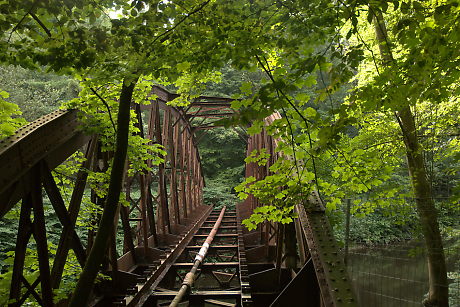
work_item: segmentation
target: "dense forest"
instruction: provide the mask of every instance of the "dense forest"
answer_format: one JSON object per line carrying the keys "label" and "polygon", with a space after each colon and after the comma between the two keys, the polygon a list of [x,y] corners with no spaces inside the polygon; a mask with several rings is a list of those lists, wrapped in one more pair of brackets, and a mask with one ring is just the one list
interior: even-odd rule
{"label": "dense forest", "polygon": [[[233,117],[221,121],[223,127],[207,131],[200,140],[199,146],[206,182],[204,202],[217,206],[233,206],[251,193],[264,205],[243,223],[250,229],[267,220],[279,223],[290,223],[297,217],[292,209],[316,189],[325,203],[338,240],[370,245],[422,240],[426,249],[430,288],[424,301],[425,306],[449,306],[449,284],[458,285],[460,279],[458,254],[447,260],[443,252],[446,246],[458,248],[460,234],[459,113],[460,9],[458,1],[308,1],[120,1],[0,1],[0,63],[0,139],[12,135],[17,128],[57,108],[76,108],[86,115],[84,122],[86,131],[101,134],[107,150],[114,153],[111,166],[104,175],[94,175],[93,183],[107,199],[100,225],[101,229],[110,229],[121,198],[120,181],[127,156],[134,169],[147,168],[142,163],[147,157],[159,161],[162,150],[143,141],[136,135],[130,105],[145,96],[154,83],[183,95],[174,103],[185,105],[201,94],[234,98],[231,107],[237,111]],[[258,181],[252,177],[244,178],[245,142],[241,136],[259,133],[263,128],[278,140],[279,159],[271,168],[272,175]],[[56,297],[61,298],[73,293],[71,306],[85,305],[89,287],[96,279],[102,256],[93,249],[83,270],[69,261],[61,288],[56,291]],[[2,252],[1,257],[0,300],[7,300],[15,244],[11,237],[18,225],[19,210],[12,210],[1,221]],[[79,152],[53,172],[62,190],[71,191],[73,177],[83,156]],[[88,197],[85,204],[86,215],[79,216],[78,223],[86,230],[94,226],[89,216],[97,209]],[[264,151],[251,153],[246,162],[264,163],[269,155]],[[31,244],[28,257],[30,278],[37,275],[37,267],[32,264],[36,255]],[[263,118],[277,111],[283,117],[266,128]],[[51,209],[46,212],[52,234],[55,219]],[[105,242],[104,231],[97,232],[97,242]],[[345,218],[352,216],[351,230],[346,230]],[[50,235],[51,254],[57,241]],[[455,262],[453,271],[446,268],[446,262]],[[451,287],[451,307],[459,301],[453,296]],[[136,144],[140,150],[132,150],[128,144]]]}

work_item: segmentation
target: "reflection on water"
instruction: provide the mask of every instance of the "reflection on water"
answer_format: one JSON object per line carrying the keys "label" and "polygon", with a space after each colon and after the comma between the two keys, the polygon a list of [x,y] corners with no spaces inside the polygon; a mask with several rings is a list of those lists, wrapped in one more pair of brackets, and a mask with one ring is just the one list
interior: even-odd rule
{"label": "reflection on water", "polygon": [[350,276],[353,280],[360,302],[360,306],[385,307],[416,306],[422,306],[422,301],[428,291],[428,276],[426,260],[426,256],[421,245],[409,244],[405,245],[380,246],[376,247],[355,247],[350,249],[348,259],[348,267]]}

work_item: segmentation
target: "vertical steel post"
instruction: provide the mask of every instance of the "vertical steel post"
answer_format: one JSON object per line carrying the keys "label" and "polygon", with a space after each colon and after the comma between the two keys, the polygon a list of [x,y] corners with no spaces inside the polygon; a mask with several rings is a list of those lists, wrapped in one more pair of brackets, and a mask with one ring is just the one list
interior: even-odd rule
{"label": "vertical steel post", "polygon": [[194,209],[193,205],[192,190],[192,151],[191,140],[191,136],[189,133],[187,140],[187,149],[186,153],[187,159],[187,167],[186,171],[187,171],[186,177],[187,181],[187,198],[189,209],[190,214],[193,214]]}
{"label": "vertical steel post", "polygon": [[[170,154],[169,158],[170,164],[170,191],[171,205],[174,212],[173,218],[176,225],[180,224],[180,214],[178,198],[177,183],[177,170],[176,166],[177,150],[178,127],[177,123],[174,127],[170,127],[168,132],[169,144],[169,150]],[[176,121],[176,117],[174,115],[169,122],[170,126]]]}
{"label": "vertical steel post", "polygon": [[[31,211],[30,200],[27,200],[31,197],[30,194],[25,196],[22,203],[21,208],[19,223],[18,232],[16,240],[15,253],[12,276],[11,280],[10,293],[9,299],[16,302],[20,299],[23,274],[24,264],[26,253],[27,244],[32,233],[32,224],[30,220],[30,215]],[[10,303],[9,306],[16,306],[16,303]]]}
{"label": "vertical steel post", "polygon": [[33,180],[30,200],[30,204],[33,209],[34,216],[33,227],[33,233],[37,247],[37,253],[39,265],[41,289],[43,304],[45,307],[49,306],[53,306],[53,296],[51,282],[50,265],[49,267],[48,247],[46,233],[46,229],[43,204],[41,184],[41,173],[40,166],[36,165],[33,169]]}
{"label": "vertical steel post", "polygon": [[[158,215],[159,227],[162,233],[171,233],[170,224],[170,220],[168,206],[168,202],[166,186],[165,171],[165,163],[161,163],[159,166],[158,175],[158,181],[159,189],[158,189],[160,201],[157,209]],[[154,103],[153,111],[155,112],[155,123],[154,127],[155,135],[156,140],[159,145],[164,145],[160,121],[160,115],[159,102]]]}

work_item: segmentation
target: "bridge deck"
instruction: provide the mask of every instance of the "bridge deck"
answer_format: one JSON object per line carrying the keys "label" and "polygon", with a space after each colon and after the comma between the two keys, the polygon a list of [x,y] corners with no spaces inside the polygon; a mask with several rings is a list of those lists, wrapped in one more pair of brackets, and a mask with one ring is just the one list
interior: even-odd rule
{"label": "bridge deck", "polygon": [[[124,290],[108,293],[93,305],[98,306],[107,306],[111,305],[122,306],[163,306],[172,300],[178,292],[186,273],[193,265],[193,258],[202,246],[194,245],[193,238],[207,236],[207,234],[196,234],[203,231],[209,233],[211,227],[201,225],[215,221],[214,211],[207,210],[197,221],[174,247],[162,257],[157,265],[131,268],[129,273],[135,275],[131,283],[126,285]],[[196,279],[194,289],[186,299],[194,305],[201,305],[211,300],[212,304],[224,306],[235,306],[245,304],[250,304],[251,300],[244,246],[241,226],[233,226],[239,233],[231,234],[216,234],[221,239],[234,241],[236,236],[238,244],[225,244],[221,241],[211,245],[208,253]],[[235,216],[233,211],[228,211],[224,217]]]}

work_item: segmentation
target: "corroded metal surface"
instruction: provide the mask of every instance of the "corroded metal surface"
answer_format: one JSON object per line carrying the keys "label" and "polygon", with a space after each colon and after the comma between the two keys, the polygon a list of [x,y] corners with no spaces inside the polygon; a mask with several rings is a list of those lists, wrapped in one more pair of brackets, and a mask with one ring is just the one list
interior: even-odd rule
{"label": "corroded metal surface", "polygon": [[63,162],[69,156],[89,140],[89,137],[83,135],[78,129],[79,123],[77,117],[77,111],[73,110],[68,111],[58,110],[42,117],[33,122],[26,125],[18,130],[16,134],[10,137],[0,141],[0,218],[30,190],[32,180],[30,171],[40,160],[45,159],[48,165],[51,169]]}
{"label": "corroded metal surface", "polygon": [[[243,248],[235,211],[228,211],[222,216],[220,210],[214,210],[196,231],[187,247],[179,249],[181,255],[174,264],[170,267],[168,272],[155,281],[152,294],[143,306],[156,306],[170,303],[176,295],[180,295],[184,284],[191,285],[191,278],[196,282],[191,292],[186,291],[188,304],[192,306],[200,306],[205,303],[211,303],[215,305],[230,306],[238,305],[245,306],[251,306],[249,287],[247,276],[247,270],[245,266],[244,252]],[[207,250],[208,254],[199,268],[192,277],[188,271],[198,263],[205,253],[203,246],[207,246],[206,243],[211,244]],[[210,235],[214,237],[212,245],[209,240]],[[227,223],[233,226],[222,226]],[[220,220],[221,226],[216,228]],[[214,226],[202,226],[206,224]],[[191,287],[186,286],[187,290]]]}
{"label": "corroded metal surface", "polygon": [[[297,205],[296,208],[299,218],[293,230],[296,234],[298,245],[299,265],[304,268],[300,272],[292,271],[293,279],[285,285],[281,281],[282,271],[290,269],[284,261],[288,253],[286,241],[282,231],[275,231],[283,228],[268,222],[260,225],[257,230],[246,233],[248,244],[252,244],[249,255],[251,262],[255,264],[258,259],[264,258],[273,263],[274,268],[256,271],[251,274],[255,289],[268,288],[271,283],[266,281],[273,277],[272,283],[278,283],[278,289],[273,291],[273,295],[268,294],[264,295],[253,292],[254,301],[256,305],[263,306],[273,302],[273,306],[284,306],[299,303],[290,295],[299,289],[299,283],[309,284],[311,289],[305,289],[305,291],[321,292],[318,300],[310,293],[310,299],[303,297],[304,303],[313,306],[357,306],[356,298],[344,264],[327,218],[324,207],[316,191],[306,200],[305,205]],[[260,133],[250,136],[247,145],[247,156],[255,150],[259,151],[263,149],[271,155],[266,165],[259,165],[253,162],[246,165],[246,177],[252,176],[260,180],[271,174],[270,167],[279,158],[276,149],[278,140],[271,137],[263,128]],[[254,209],[261,205],[251,194],[238,208],[240,216],[248,217]],[[280,114],[276,113],[264,119],[264,123],[268,125],[281,118]],[[270,254],[271,249],[276,249],[276,253]]]}
{"label": "corroded metal surface", "polygon": [[316,208],[321,207],[320,204],[315,204],[313,200],[308,201],[315,209],[307,211],[301,204],[296,207],[305,237],[308,245],[310,256],[313,262],[323,301],[325,306],[356,306],[358,305],[350,279],[349,279],[345,265],[341,256],[330,225],[328,220],[323,210],[315,210]]}
{"label": "corroded metal surface", "polygon": [[[152,171],[128,177],[125,186],[130,207],[121,207],[119,216],[124,233],[123,255],[117,255],[116,231],[113,232],[103,270],[112,279],[98,285],[95,289],[96,298],[92,305],[118,305],[139,306],[163,300],[170,300],[176,293],[175,283],[182,278],[181,271],[191,267],[186,261],[196,256],[217,217],[210,207],[202,206],[204,181],[197,144],[206,131],[219,125],[216,120],[233,114],[230,98],[200,96],[187,107],[173,107],[167,103],[179,96],[158,87],[153,87],[150,105],[132,107],[137,113],[140,134],[144,136],[142,119],[147,118],[149,127],[145,133],[151,144],[162,144],[167,152],[166,160]],[[0,142],[0,218],[22,199],[21,215],[16,247],[10,298],[22,303],[30,296],[46,306],[52,305],[51,289],[58,286],[69,247],[73,248],[82,266],[85,260],[85,249],[91,248],[92,229],[88,237],[88,246],[83,246],[75,230],[75,220],[79,212],[81,197],[87,188],[85,170],[80,171],[68,210],[49,172],[88,142],[90,137],[80,132],[77,111],[55,111],[20,129],[17,134]],[[289,303],[293,292],[305,282],[311,283],[310,295],[314,296],[318,288],[320,297],[306,302],[318,306],[353,306],[357,305],[349,280],[321,202],[317,194],[313,194],[305,205],[295,207],[300,217],[295,227],[301,260],[297,272],[285,264],[286,248],[283,228],[267,222],[252,233],[241,227],[241,221],[249,216],[254,208],[260,205],[252,195],[238,207],[238,213],[227,212],[214,238],[215,242],[208,250],[209,257],[215,257],[215,263],[205,261],[199,271],[202,290],[191,292],[189,299],[192,305],[205,303],[227,305],[234,303],[243,306],[264,306]],[[55,270],[50,272],[47,250],[46,229],[43,218],[43,185],[59,217],[63,230]],[[271,156],[267,165],[247,164],[246,175],[261,179],[270,174],[270,166],[277,160],[276,148],[278,141],[263,131],[247,139],[247,153],[265,148]],[[25,251],[31,235],[35,237],[39,254],[40,277],[31,283],[23,278]],[[107,170],[110,155],[93,142],[87,149],[86,161],[81,167],[99,173]],[[91,202],[102,207],[105,201],[91,190]],[[130,186],[140,186],[140,198],[134,197]],[[265,119],[266,125],[281,118],[278,113]],[[203,124],[203,117],[211,123]],[[97,226],[97,215],[92,222]],[[35,290],[40,283],[42,291]],[[239,137],[247,138],[243,131]],[[212,290],[205,285],[214,285]],[[146,161],[151,167],[153,161]]]}
{"label": "corroded metal surface", "polygon": [[[106,297],[126,292],[138,293],[137,298],[140,302],[144,293],[148,293],[148,285],[156,280],[150,276],[161,274],[162,270],[153,270],[161,260],[168,259],[167,266],[172,264],[172,257],[179,252],[170,251],[170,244],[183,245],[183,233],[188,239],[194,233],[189,230],[205,217],[209,210],[202,205],[204,181],[195,133],[195,126],[191,123],[195,117],[219,117],[223,115],[208,115],[215,113],[229,112],[231,99],[215,97],[199,97],[188,107],[174,107],[166,104],[179,96],[155,86],[152,90],[150,105],[132,105],[137,114],[139,134],[144,137],[143,119],[147,117],[149,129],[144,133],[152,144],[162,144],[167,152],[166,160],[158,167],[153,166],[151,161],[146,161],[148,165],[153,167],[153,172],[137,174],[132,177],[125,176],[126,195],[131,207],[121,207],[119,214],[123,231],[123,256],[117,255],[116,230],[112,236],[107,253],[107,262],[103,264],[103,271],[113,278],[108,284],[103,282],[95,288],[96,302]],[[84,265],[85,255],[93,242],[99,215],[94,215],[92,223],[94,227],[88,232],[88,246],[83,246],[75,231],[75,220],[79,213],[82,195],[89,190],[86,168],[96,172],[104,172],[108,169],[111,154],[101,150],[101,146],[93,142],[80,171],[77,176],[77,181],[68,210],[49,172],[86,144],[91,138],[80,131],[77,110],[60,110],[49,114],[19,129],[15,135],[0,142],[0,218],[22,199],[23,216],[17,237],[17,249],[14,268],[14,283],[9,297],[21,303],[31,296],[44,305],[50,305],[50,287],[58,287],[69,248],[73,248],[81,265]],[[59,216],[63,229],[52,274],[45,258],[46,242],[46,229],[40,226],[40,213],[43,184]],[[30,284],[22,276],[25,249],[32,233],[36,237],[37,245],[40,249],[39,264],[41,278]],[[104,199],[91,189],[91,201],[97,206],[104,207]],[[130,272],[140,265],[145,267],[146,276]],[[132,185],[141,189],[140,198],[134,197],[131,192]],[[132,289],[132,282],[145,282],[146,287]],[[158,189],[156,198],[151,188],[156,185]],[[40,283],[42,292],[34,290]],[[23,288],[27,289],[24,296],[20,297]],[[35,201],[29,201],[33,195]]]}

